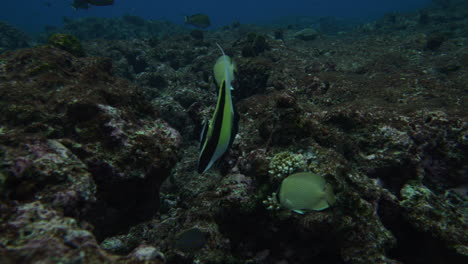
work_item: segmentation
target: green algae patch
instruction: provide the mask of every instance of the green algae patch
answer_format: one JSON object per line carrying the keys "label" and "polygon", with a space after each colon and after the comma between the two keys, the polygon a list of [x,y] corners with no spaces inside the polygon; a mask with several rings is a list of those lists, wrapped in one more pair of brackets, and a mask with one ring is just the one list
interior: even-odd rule
{"label": "green algae patch", "polygon": [[52,45],[68,52],[76,56],[81,57],[85,56],[85,53],[81,44],[80,40],[76,37],[72,35],[66,34],[62,34],[58,33],[51,36],[50,36],[48,40],[48,44]]}
{"label": "green algae patch", "polygon": [[34,67],[30,69],[29,69],[27,73],[32,76],[40,74],[46,72],[54,70],[58,67],[57,66],[53,64],[47,62],[43,62],[37,61],[37,65]]}

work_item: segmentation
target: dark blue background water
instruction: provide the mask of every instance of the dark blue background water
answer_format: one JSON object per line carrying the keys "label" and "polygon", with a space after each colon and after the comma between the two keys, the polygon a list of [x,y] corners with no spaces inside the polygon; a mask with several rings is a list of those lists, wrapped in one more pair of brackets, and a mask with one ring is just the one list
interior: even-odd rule
{"label": "dark blue background water", "polygon": [[231,1],[209,0],[115,0],[114,6],[97,7],[93,6],[88,10],[73,10],[70,5],[73,0],[2,0],[0,11],[0,21],[5,21],[29,32],[40,31],[46,25],[61,26],[64,16],[75,18],[92,16],[105,17],[118,17],[125,14],[138,15],[148,19],[162,19],[171,21],[179,24],[183,24],[183,16],[201,12],[210,16],[214,27],[225,25],[237,21],[244,23],[251,23],[262,22],[279,17],[291,15],[326,16],[370,18],[376,18],[388,12],[408,11],[427,6],[432,0],[291,0],[285,1],[263,0],[237,0]]}

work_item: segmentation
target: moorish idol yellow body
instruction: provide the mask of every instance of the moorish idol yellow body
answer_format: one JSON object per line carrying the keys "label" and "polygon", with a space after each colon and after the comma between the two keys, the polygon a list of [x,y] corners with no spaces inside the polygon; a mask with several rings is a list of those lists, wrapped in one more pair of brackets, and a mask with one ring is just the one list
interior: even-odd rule
{"label": "moorish idol yellow body", "polygon": [[211,120],[207,123],[205,123],[201,134],[200,143],[200,151],[198,165],[198,173],[204,173],[228,150],[235,136],[234,106],[232,100],[231,92],[232,86],[231,84],[234,79],[235,64],[234,64],[229,56],[225,55],[221,47],[218,45],[223,55],[219,57],[213,69],[215,80],[219,88],[218,97],[216,107]]}

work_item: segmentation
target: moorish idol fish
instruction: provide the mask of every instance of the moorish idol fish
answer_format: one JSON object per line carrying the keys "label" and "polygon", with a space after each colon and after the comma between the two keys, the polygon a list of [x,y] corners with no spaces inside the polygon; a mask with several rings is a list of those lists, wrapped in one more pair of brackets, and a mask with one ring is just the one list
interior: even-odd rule
{"label": "moorish idol fish", "polygon": [[219,87],[218,97],[216,107],[211,120],[207,123],[205,122],[200,139],[200,151],[198,163],[198,173],[204,173],[228,150],[234,139],[235,135],[235,113],[231,93],[232,86],[231,84],[234,78],[235,65],[229,56],[225,55],[221,47],[217,44],[223,54],[218,58],[213,70],[216,83]]}

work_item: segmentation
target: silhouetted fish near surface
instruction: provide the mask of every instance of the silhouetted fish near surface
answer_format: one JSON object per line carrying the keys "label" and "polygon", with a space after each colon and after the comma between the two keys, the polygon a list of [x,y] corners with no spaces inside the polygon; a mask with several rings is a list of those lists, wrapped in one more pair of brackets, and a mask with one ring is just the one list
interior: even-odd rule
{"label": "silhouetted fish near surface", "polygon": [[210,19],[207,15],[199,13],[200,14],[196,14],[189,16],[185,16],[184,19],[185,23],[188,24],[192,25],[196,27],[202,28],[206,28],[210,26],[211,25],[210,20]]}
{"label": "silhouetted fish near surface", "polygon": [[103,6],[112,5],[114,2],[114,0],[87,0],[88,3],[96,6]]}
{"label": "silhouetted fish near surface", "polygon": [[92,5],[99,6],[105,6],[112,5],[114,2],[114,0],[74,0],[73,4],[72,2],[72,7],[75,9],[79,9],[77,8],[84,9],[88,9],[90,4]]}

